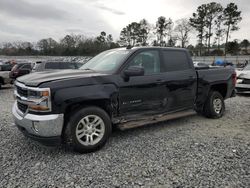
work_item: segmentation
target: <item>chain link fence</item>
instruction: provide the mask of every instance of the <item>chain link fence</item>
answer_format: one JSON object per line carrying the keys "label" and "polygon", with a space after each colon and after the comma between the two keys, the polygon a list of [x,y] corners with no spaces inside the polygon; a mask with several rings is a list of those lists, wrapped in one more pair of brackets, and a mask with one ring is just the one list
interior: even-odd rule
{"label": "chain link fence", "polygon": [[248,56],[193,56],[192,58],[194,62],[200,62],[205,63],[211,65],[214,61],[219,59],[221,60],[225,60],[232,63],[236,65],[239,64],[244,64],[247,60],[250,64],[250,55],[246,55]]}

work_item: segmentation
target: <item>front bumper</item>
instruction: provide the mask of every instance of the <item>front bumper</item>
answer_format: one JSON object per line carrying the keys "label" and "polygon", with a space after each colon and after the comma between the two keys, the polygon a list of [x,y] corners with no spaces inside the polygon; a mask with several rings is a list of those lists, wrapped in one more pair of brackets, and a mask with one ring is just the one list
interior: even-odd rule
{"label": "front bumper", "polygon": [[13,106],[12,111],[14,118],[15,123],[19,129],[25,136],[29,137],[34,140],[38,141],[46,145],[55,145],[59,143],[60,143],[62,132],[64,119],[63,114],[40,115],[29,114],[29,113],[24,114],[18,109],[16,101]]}
{"label": "front bumper", "polygon": [[236,90],[236,92],[239,93],[246,94],[250,94],[250,84],[236,84],[236,88],[235,86]]}

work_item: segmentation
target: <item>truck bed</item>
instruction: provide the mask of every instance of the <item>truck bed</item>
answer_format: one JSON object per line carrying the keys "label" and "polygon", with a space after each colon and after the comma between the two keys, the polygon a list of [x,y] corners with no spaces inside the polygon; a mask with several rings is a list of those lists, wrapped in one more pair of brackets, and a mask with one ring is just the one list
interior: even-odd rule
{"label": "truck bed", "polygon": [[206,68],[195,68],[197,75],[197,96],[196,103],[197,107],[205,103],[204,99],[206,99],[209,92],[212,89],[213,85],[216,85],[216,90],[220,90],[223,95],[224,99],[226,99],[234,95],[234,87],[233,78],[232,78],[235,73],[235,69],[232,67],[225,67],[209,66]]}

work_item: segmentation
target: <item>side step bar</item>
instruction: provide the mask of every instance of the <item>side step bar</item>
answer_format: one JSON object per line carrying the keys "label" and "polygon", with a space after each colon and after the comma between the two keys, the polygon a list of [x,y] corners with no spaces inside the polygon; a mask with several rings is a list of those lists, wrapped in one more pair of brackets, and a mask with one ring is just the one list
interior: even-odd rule
{"label": "side step bar", "polygon": [[140,120],[123,121],[117,125],[120,130],[124,130],[138,127],[142,126],[159,122],[162,122],[167,120],[176,119],[182,117],[190,116],[193,115],[198,114],[193,110],[186,110],[184,111],[177,112],[171,113],[158,115],[150,116],[144,118],[138,119]]}

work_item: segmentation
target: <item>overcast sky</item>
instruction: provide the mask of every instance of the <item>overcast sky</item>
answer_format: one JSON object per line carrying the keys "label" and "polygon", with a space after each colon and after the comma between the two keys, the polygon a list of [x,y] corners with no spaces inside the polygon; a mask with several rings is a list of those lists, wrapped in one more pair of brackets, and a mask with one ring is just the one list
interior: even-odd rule
{"label": "overcast sky", "polygon": [[[51,37],[58,40],[67,34],[75,33],[76,34],[83,34],[87,36],[96,36],[102,31],[106,31],[106,33],[110,33],[117,39],[122,28],[133,21],[139,21],[143,18],[147,19],[150,23],[155,23],[159,16],[171,17],[174,21],[181,18],[189,18],[199,5],[210,2],[206,0],[202,1],[198,0],[0,0],[0,42],[13,41],[28,41],[35,42],[40,39]],[[238,31],[233,33],[231,39],[242,39],[246,38],[250,40],[249,31],[250,33],[250,5],[249,0],[239,0],[235,1],[242,13],[243,20],[239,25],[241,29]],[[229,0],[220,0],[219,2],[224,6],[230,2]],[[190,40],[194,42],[194,36]]]}

